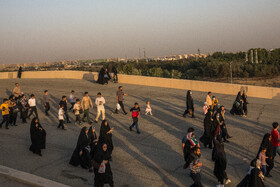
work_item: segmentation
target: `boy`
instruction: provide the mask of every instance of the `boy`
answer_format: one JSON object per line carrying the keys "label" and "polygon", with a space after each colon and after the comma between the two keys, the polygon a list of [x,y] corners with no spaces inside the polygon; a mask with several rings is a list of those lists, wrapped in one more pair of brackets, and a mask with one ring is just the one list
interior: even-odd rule
{"label": "boy", "polygon": [[[135,103],[133,108],[130,109],[129,118],[129,120],[131,115],[133,119],[133,123],[129,128],[129,130],[132,131],[132,129],[135,125],[136,127],[137,133],[140,134],[140,132],[138,126],[138,122],[140,115],[140,108],[138,104],[139,103]],[[131,114],[132,112],[132,116]]]}
{"label": "boy", "polygon": [[50,109],[50,104],[49,106],[50,99],[48,94],[48,90],[46,90],[45,89],[43,98],[44,102],[45,114],[47,116],[49,116],[48,112]]}
{"label": "boy", "polygon": [[67,130],[64,128],[64,114],[65,110],[64,112],[64,106],[62,105],[60,105],[60,110],[59,108],[58,114],[59,124],[57,128],[63,127],[62,128],[63,130]]}
{"label": "boy", "polygon": [[65,114],[67,123],[71,123],[69,120],[69,116],[67,110],[67,101],[66,96],[62,96],[62,99],[59,104],[59,107],[63,106],[64,114]]}
{"label": "boy", "polygon": [[101,95],[100,91],[97,95],[98,96],[95,101],[95,103],[97,106],[97,115],[95,121],[96,124],[98,121],[98,119],[100,115],[101,112],[102,114],[102,120],[105,120],[105,107],[104,109],[105,100]]}
{"label": "boy", "polygon": [[30,117],[33,113],[34,111],[35,113],[35,117],[38,118],[38,115],[36,106],[36,102],[35,95],[33,94],[31,94],[31,98],[28,100],[28,104],[30,108],[30,113],[28,117],[29,120],[30,118]]}
{"label": "boy", "polygon": [[82,125],[80,116],[80,112],[81,108],[80,101],[79,99],[76,99],[76,102],[73,108],[73,109],[75,113],[76,119],[76,123],[79,123],[77,124]]}
{"label": "boy", "polygon": [[276,157],[276,154],[277,152],[280,157],[280,150],[278,149],[279,145],[279,132],[277,131],[279,127],[279,124],[276,122],[275,122],[272,124],[273,128],[271,132],[271,142],[273,149],[273,157]]}
{"label": "boy", "polygon": [[[70,102],[71,106],[69,110],[70,112],[72,108],[73,109],[74,106],[76,102],[75,99],[76,101],[76,97],[74,96],[75,92],[76,91],[72,90],[69,98],[70,100]],[[73,111],[74,113],[74,110]]]}
{"label": "boy", "polygon": [[6,129],[10,129],[8,128],[9,122],[9,110],[8,103],[8,99],[4,99],[2,105],[1,103],[0,109],[2,112],[3,120],[0,125],[0,128],[2,128],[3,123],[7,122],[6,123]]}
{"label": "boy", "polygon": [[88,92],[85,92],[85,95],[82,100],[81,105],[84,112],[84,114],[82,119],[83,123],[84,121],[85,123],[84,118],[87,118],[89,124],[91,124],[92,123],[89,116],[89,112],[90,106],[93,110],[93,105],[91,100],[88,94]]}

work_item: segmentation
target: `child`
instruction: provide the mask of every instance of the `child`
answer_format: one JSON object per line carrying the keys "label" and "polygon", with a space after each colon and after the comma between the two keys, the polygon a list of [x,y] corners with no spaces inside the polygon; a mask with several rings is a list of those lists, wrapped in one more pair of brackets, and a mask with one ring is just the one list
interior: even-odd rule
{"label": "child", "polygon": [[129,128],[129,130],[132,131],[132,129],[135,125],[136,127],[137,133],[140,134],[139,127],[138,128],[138,123],[140,115],[140,108],[138,104],[139,103],[135,103],[133,108],[130,109],[129,120],[131,115],[133,119],[133,123]]}
{"label": "child", "polygon": [[259,160],[261,161],[262,169],[261,169],[264,176],[266,173],[266,167],[267,163],[266,162],[266,158],[268,158],[266,155],[266,149],[267,148],[263,147],[262,146],[261,151],[259,154]]}
{"label": "child", "polygon": [[275,122],[272,124],[273,128],[271,132],[271,142],[273,149],[273,157],[276,157],[276,153],[278,153],[278,155],[280,155],[279,144],[279,132],[276,130],[279,128],[279,124],[276,122]]}
{"label": "child", "polygon": [[4,99],[3,102],[0,107],[0,110],[2,110],[3,121],[1,122],[0,127],[1,129],[3,124],[4,123],[6,122],[6,129],[10,129],[8,128],[9,122],[9,110],[8,103],[8,99]]}
{"label": "child", "polygon": [[207,114],[208,110],[209,106],[208,108],[207,102],[204,102],[203,111],[205,116]]}
{"label": "child", "polygon": [[212,98],[212,108],[211,108],[214,113],[218,108],[218,100],[214,95]]}
{"label": "child", "polygon": [[78,99],[76,99],[76,102],[73,108],[73,109],[75,113],[76,119],[76,123],[79,123],[77,124],[82,125],[80,115],[80,110],[82,109],[80,104],[80,100]]}
{"label": "child", "polygon": [[70,102],[71,106],[69,110],[70,112],[72,108],[73,110],[73,112],[75,112],[73,108],[76,102],[75,101],[76,97],[74,96],[75,92],[76,91],[72,90],[69,98],[70,100]]}
{"label": "child", "polygon": [[58,114],[59,124],[57,128],[63,127],[62,128],[63,130],[67,130],[64,128],[64,108],[63,110],[64,106],[62,105],[60,105],[60,110],[59,108]]}
{"label": "child", "polygon": [[152,114],[152,110],[150,105],[150,101],[147,101],[146,104],[146,108],[145,113],[146,111],[145,115],[147,115],[149,112],[151,116]]}

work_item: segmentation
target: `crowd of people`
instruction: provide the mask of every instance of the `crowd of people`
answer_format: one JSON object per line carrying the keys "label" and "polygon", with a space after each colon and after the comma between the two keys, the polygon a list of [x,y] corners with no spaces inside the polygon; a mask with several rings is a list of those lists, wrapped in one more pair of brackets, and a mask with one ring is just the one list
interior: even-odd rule
{"label": "crowd of people", "polygon": [[[106,119],[106,114],[105,107],[106,101],[101,92],[98,92],[94,103],[88,93],[84,91],[84,95],[81,100],[75,96],[75,92],[73,89],[68,97],[62,96],[57,108],[58,128],[66,130],[65,123],[71,123],[69,113],[75,114],[75,124],[80,126],[84,124],[86,119],[90,127],[83,126],[80,133],[75,150],[74,150],[69,163],[74,166],[79,166],[95,173],[95,186],[99,187],[108,184],[114,187],[113,174],[110,165],[114,148],[112,136],[114,130]],[[204,118],[204,134],[199,138],[195,136],[195,129],[190,127],[186,135],[182,140],[182,148],[185,162],[184,169],[190,168],[190,175],[194,182],[191,186],[198,187],[202,186],[200,173],[202,165],[200,158],[201,154],[201,147],[199,141],[207,148],[212,149],[212,160],[214,163],[214,169],[213,174],[217,179],[219,187],[231,182],[227,175],[227,160],[224,143],[229,143],[230,136],[226,125],[226,112],[225,107],[221,104],[216,96],[212,96],[212,92],[208,92],[202,111]],[[40,123],[37,108],[37,103],[35,95],[31,94],[29,100],[20,88],[20,84],[16,83],[12,94],[8,99],[4,99],[0,107],[3,119],[0,125],[0,129],[4,123],[7,130],[11,126],[17,126],[17,118],[20,117],[23,123],[27,123],[27,119],[32,117],[30,129],[31,145],[29,150],[35,154],[42,156],[41,150],[46,148],[46,137],[47,133]],[[251,163],[249,171],[245,178],[240,182],[239,187],[252,186],[264,186],[264,177],[272,177],[270,173],[274,166],[274,159],[277,153],[280,155],[279,144],[279,134],[278,132],[279,124],[274,122],[272,131],[264,135],[262,142],[256,157]],[[238,93],[230,112],[231,114],[246,117],[248,113],[248,100],[246,92],[244,91]],[[139,121],[141,109],[137,101],[130,110],[128,117],[134,121],[128,128],[131,132],[136,126],[136,132],[140,135]],[[119,86],[116,96],[116,105],[115,114],[117,114],[122,110],[125,116],[128,114],[125,109],[123,101],[125,96],[130,96],[123,91],[123,87]],[[195,119],[194,110],[194,101],[191,90],[188,89],[186,97],[186,109],[182,117],[190,116]],[[94,123],[98,123],[100,117],[102,121],[98,137],[89,114],[95,104],[97,113]],[[43,99],[44,112],[47,117],[51,108],[50,102],[50,98],[48,90],[44,90]],[[100,71],[98,83],[102,84],[106,84],[110,78],[108,70],[104,69]],[[149,100],[146,104],[145,115],[152,115],[152,109]],[[117,73],[114,76],[117,82]],[[68,108],[69,104],[72,107]]]}
{"label": "crowd of people", "polygon": [[[202,163],[200,159],[201,154],[199,141],[203,144],[205,148],[207,147],[212,150],[212,160],[214,163],[214,169],[213,173],[217,179],[218,183],[217,187],[221,187],[231,182],[227,175],[226,169],[227,167],[227,161],[224,143],[229,143],[228,139],[231,138],[226,127],[225,107],[219,103],[217,97],[212,96],[212,92],[208,92],[202,111],[205,116],[204,119],[204,134],[197,140],[194,133],[195,129],[191,127],[189,128],[187,133],[182,140],[182,147],[185,163],[183,169],[190,168],[190,175],[194,182],[191,186],[194,187],[202,187],[200,171],[201,171]],[[260,187],[264,186],[264,177],[272,177],[270,173],[274,166],[274,159],[276,154],[280,155],[279,144],[279,131],[278,133],[279,124],[275,121],[272,125],[273,128],[270,133],[265,134],[262,142],[256,157],[252,160],[248,174],[245,177],[238,185],[238,187]],[[230,113],[234,115],[238,115],[242,117],[246,117],[248,112],[247,108],[248,100],[246,92],[244,90],[243,93],[239,91]],[[183,115],[184,118],[188,113],[192,119],[194,117],[194,107],[192,95],[192,91],[188,90],[186,98],[186,109]]]}

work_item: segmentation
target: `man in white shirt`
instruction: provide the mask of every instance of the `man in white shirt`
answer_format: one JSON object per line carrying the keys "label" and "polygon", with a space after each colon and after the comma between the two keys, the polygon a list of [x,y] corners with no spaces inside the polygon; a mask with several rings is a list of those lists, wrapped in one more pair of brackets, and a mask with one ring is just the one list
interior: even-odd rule
{"label": "man in white shirt", "polygon": [[29,113],[28,117],[30,120],[30,116],[34,113],[33,112],[35,113],[35,117],[38,118],[38,115],[36,105],[36,100],[34,94],[31,94],[31,98],[28,100],[28,104],[30,109],[29,108],[30,111],[30,115]]}
{"label": "man in white shirt", "polygon": [[206,99],[207,106],[211,108],[212,104],[212,99],[211,98],[212,92],[208,92],[208,96],[207,94]]}
{"label": "man in white shirt", "polygon": [[104,109],[105,100],[101,95],[100,91],[97,95],[97,97],[95,101],[95,103],[97,106],[97,115],[95,121],[96,124],[98,121],[98,119],[100,115],[101,112],[102,114],[102,120],[105,120],[105,107]]}

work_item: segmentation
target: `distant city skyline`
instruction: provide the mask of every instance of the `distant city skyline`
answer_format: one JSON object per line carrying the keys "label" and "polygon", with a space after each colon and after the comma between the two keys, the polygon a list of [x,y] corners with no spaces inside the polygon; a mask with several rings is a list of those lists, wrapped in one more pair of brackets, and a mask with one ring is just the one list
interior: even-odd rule
{"label": "distant city skyline", "polygon": [[229,52],[246,51],[251,48],[264,48],[268,49],[280,47],[280,26],[279,22],[280,12],[280,1],[276,0],[226,0],[151,0],[147,1],[133,0],[121,0],[117,1],[111,0],[102,1],[94,0],[62,0],[58,1],[52,0],[0,0],[0,64],[14,64],[34,62],[49,62],[67,60],[114,58],[118,57],[139,58],[139,47],[143,58],[143,47],[147,57],[166,56],[171,55],[197,53],[198,48],[204,55],[217,51],[225,51]]}

